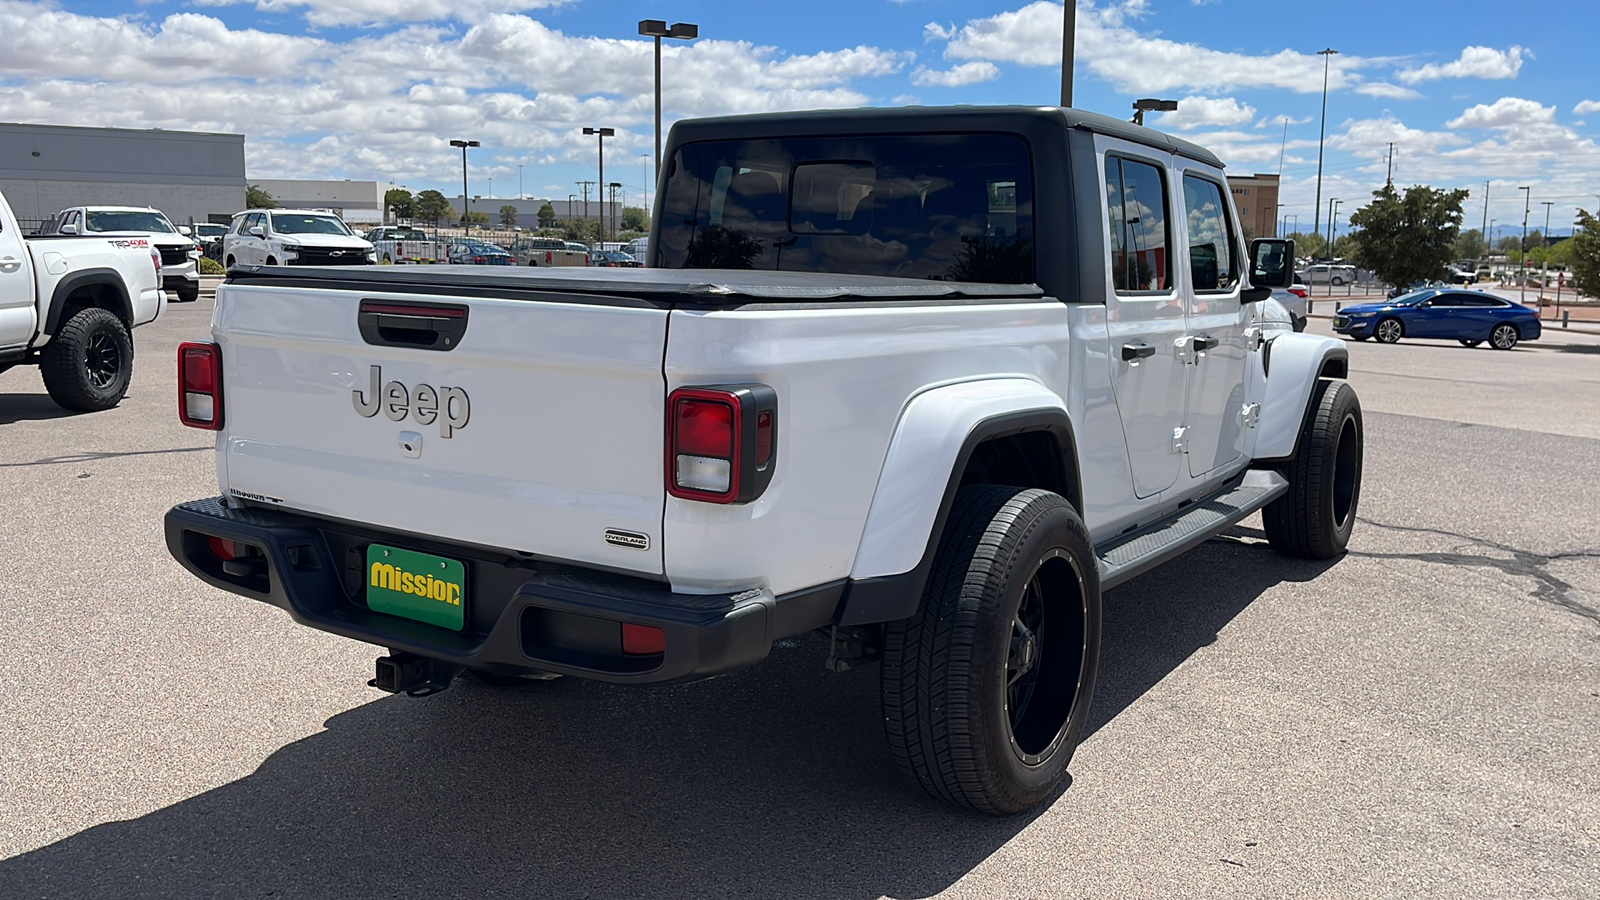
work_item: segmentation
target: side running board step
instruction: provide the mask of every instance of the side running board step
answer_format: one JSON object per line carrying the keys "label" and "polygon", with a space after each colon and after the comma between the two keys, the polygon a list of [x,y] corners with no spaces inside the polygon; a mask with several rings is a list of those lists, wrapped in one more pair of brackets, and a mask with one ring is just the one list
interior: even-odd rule
{"label": "side running board step", "polygon": [[1239,482],[1206,500],[1182,508],[1165,518],[1134,532],[1118,536],[1095,549],[1099,563],[1102,590],[1114,587],[1189,550],[1283,495],[1288,489],[1288,481],[1277,472],[1250,469]]}

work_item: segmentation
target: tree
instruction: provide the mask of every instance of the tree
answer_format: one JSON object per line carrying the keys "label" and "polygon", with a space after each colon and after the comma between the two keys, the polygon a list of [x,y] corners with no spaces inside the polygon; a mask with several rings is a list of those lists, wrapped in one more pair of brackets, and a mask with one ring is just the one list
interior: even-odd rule
{"label": "tree", "polygon": [[1325,257],[1326,243],[1325,238],[1318,234],[1295,232],[1286,236],[1295,242],[1295,249],[1298,256],[1314,259]]}
{"label": "tree", "polygon": [[1454,252],[1456,259],[1469,260],[1481,259],[1487,252],[1487,244],[1482,233],[1477,228],[1460,233],[1455,243]]}
{"label": "tree", "polygon": [[621,229],[628,231],[648,231],[650,226],[649,216],[642,208],[634,207],[624,207],[621,216]]}
{"label": "tree", "polygon": [[570,219],[561,223],[564,240],[580,242],[590,245],[600,240],[600,222],[596,219]]}
{"label": "tree", "polygon": [[410,191],[400,188],[386,190],[384,197],[384,204],[396,218],[411,219],[417,216],[417,201]]}
{"label": "tree", "polygon": [[1468,194],[1465,190],[1443,191],[1420,185],[1406,188],[1403,198],[1390,183],[1373,193],[1373,201],[1351,215],[1350,224],[1364,232],[1357,245],[1355,261],[1391,285],[1408,285],[1419,281],[1443,278],[1452,259],[1463,216],[1462,205]]}
{"label": "tree", "polygon": [[415,213],[416,217],[428,222],[437,223],[443,220],[452,220],[456,218],[455,212],[443,194],[435,190],[425,190],[416,195]]}
{"label": "tree", "polygon": [[246,207],[250,209],[272,209],[277,207],[275,200],[268,192],[256,185],[249,185],[246,189]]}
{"label": "tree", "polygon": [[499,210],[500,220],[500,224],[508,226],[513,226],[517,224],[517,208],[513,205],[507,204],[501,206]]}
{"label": "tree", "polygon": [[1574,234],[1560,245],[1568,256],[1573,272],[1572,282],[1574,289],[1590,296],[1600,297],[1600,220],[1587,211],[1579,209]]}
{"label": "tree", "polygon": [[544,229],[556,227],[556,215],[554,210],[552,204],[547,201],[541,205],[537,213],[539,228]]}
{"label": "tree", "polygon": [[490,221],[490,217],[488,213],[477,211],[471,211],[468,215],[468,220],[470,224],[482,227],[488,225]]}

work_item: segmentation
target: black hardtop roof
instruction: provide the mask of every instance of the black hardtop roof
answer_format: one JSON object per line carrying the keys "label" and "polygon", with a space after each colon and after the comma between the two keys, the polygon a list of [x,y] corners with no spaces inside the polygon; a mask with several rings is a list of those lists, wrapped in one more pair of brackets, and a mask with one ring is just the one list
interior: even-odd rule
{"label": "black hardtop roof", "polygon": [[268,279],[278,283],[338,281],[345,286],[400,293],[416,287],[437,294],[441,288],[460,287],[479,295],[496,290],[511,292],[557,292],[719,302],[739,299],[781,301],[795,301],[855,298],[866,300],[992,299],[1001,298],[1033,299],[1043,297],[1043,290],[1034,284],[989,284],[859,275],[752,270],[624,268],[485,267],[461,265],[434,266],[302,267],[258,267],[231,270],[227,281],[245,284]]}
{"label": "black hardtop roof", "polygon": [[676,144],[715,139],[867,133],[910,133],[1017,130],[1025,121],[1032,125],[1053,125],[1064,129],[1079,128],[1162,149],[1222,168],[1225,164],[1210,151],[1194,143],[1117,118],[1073,108],[1016,105],[1012,106],[970,106],[831,109],[740,115],[681,120],[672,126],[671,140]]}

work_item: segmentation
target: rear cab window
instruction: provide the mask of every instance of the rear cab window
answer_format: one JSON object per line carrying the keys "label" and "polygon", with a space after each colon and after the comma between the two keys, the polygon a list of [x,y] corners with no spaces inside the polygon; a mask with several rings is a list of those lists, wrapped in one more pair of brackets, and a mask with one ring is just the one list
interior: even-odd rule
{"label": "rear cab window", "polygon": [[1108,154],[1105,163],[1108,239],[1113,286],[1118,294],[1169,293],[1174,286],[1170,248],[1172,243],[1165,170],[1163,166],[1137,159]]}
{"label": "rear cab window", "polygon": [[1026,142],[1010,134],[912,134],[696,142],[680,147],[671,164],[664,201],[658,260],[663,267],[752,269],[873,275],[995,283],[1031,283],[1035,278],[1032,163]]}

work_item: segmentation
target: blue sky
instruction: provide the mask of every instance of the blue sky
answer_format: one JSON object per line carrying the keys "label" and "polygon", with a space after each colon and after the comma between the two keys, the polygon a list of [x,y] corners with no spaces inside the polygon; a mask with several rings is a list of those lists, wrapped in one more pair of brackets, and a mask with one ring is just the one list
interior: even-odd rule
{"label": "blue sky", "polygon": [[[96,0],[0,1],[0,28],[9,46],[0,59],[0,120],[244,132],[251,177],[361,178],[459,193],[459,156],[446,145],[452,136],[480,139],[469,171],[473,194],[517,195],[519,162],[526,195],[566,197],[576,180],[593,177],[594,145],[580,127],[607,124],[620,132],[607,149],[609,179],[627,183],[631,204],[645,192],[652,139],[650,45],[634,33],[641,17],[696,22],[704,38],[691,44],[669,42],[665,73],[668,118],[828,106],[972,103],[1054,104],[1059,92],[1060,3],[981,0],[815,0],[802,4],[594,0],[149,0],[133,5]],[[1075,106],[1125,117],[1135,97],[1177,98],[1179,113],[1147,121],[1218,151],[1234,172],[1277,172],[1282,148],[1285,211],[1308,230],[1313,216],[1324,46],[1338,49],[1330,78],[1323,196],[1344,199],[1341,221],[1383,181],[1388,142],[1396,142],[1395,182],[1469,188],[1467,225],[1481,224],[1486,180],[1492,219],[1521,226],[1523,185],[1530,185],[1533,227],[1542,226],[1546,199],[1558,234],[1570,225],[1573,207],[1600,205],[1600,82],[1588,57],[1600,49],[1600,3],[1558,0],[1523,14],[1507,3],[1461,2],[1303,4],[1252,0],[1096,0],[1079,3]]]}

